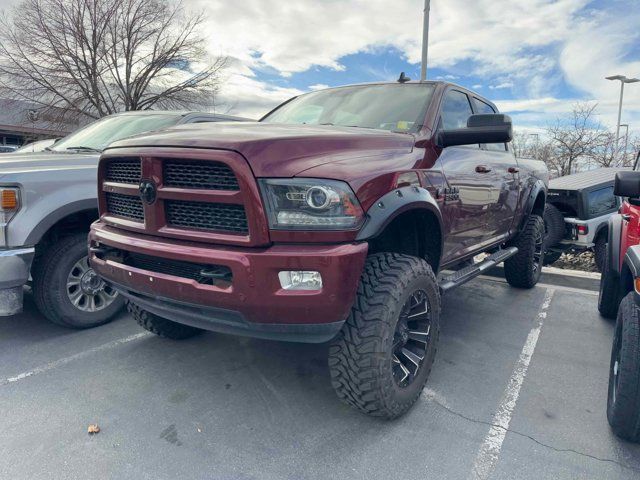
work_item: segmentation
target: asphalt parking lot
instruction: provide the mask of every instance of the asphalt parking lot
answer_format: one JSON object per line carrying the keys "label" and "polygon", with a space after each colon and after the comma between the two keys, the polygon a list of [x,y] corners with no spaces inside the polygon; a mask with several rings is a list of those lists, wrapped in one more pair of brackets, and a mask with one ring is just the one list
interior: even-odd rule
{"label": "asphalt parking lot", "polygon": [[[130,478],[303,479],[489,478],[502,479],[637,479],[640,475],[640,446],[623,442],[611,434],[605,416],[608,367],[612,325],[598,316],[596,292],[541,286],[529,291],[516,290],[499,281],[481,278],[445,296],[440,347],[426,392],[409,414],[393,423],[369,418],[340,403],[333,393],[326,364],[326,345],[289,344],[210,334],[175,343],[145,333],[125,314],[109,325],[86,331],[69,331],[50,324],[38,315],[28,295],[25,314],[0,321],[0,478]],[[102,432],[91,437],[86,433],[88,424],[99,423]]]}

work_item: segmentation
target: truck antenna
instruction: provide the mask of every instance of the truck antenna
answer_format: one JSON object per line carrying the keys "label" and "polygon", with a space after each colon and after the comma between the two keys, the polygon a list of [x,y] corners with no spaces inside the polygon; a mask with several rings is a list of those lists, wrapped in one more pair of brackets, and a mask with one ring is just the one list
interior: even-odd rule
{"label": "truck antenna", "polygon": [[405,72],[401,72],[401,73],[397,81],[400,83],[405,83],[411,80],[411,78],[407,77],[405,74]]}

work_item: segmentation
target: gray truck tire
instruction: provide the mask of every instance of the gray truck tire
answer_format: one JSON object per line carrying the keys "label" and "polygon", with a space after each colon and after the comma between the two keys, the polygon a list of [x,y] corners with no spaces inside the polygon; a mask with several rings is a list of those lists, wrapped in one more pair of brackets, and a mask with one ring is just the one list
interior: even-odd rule
{"label": "gray truck tire", "polygon": [[558,244],[563,239],[565,232],[565,224],[564,217],[558,208],[551,204],[546,204],[544,210],[545,238],[545,247],[548,248]]}
{"label": "gray truck tire", "polygon": [[123,308],[124,300],[112,288],[100,281],[96,275],[93,279],[98,287],[96,294],[82,293],[81,278],[89,279],[88,275],[95,275],[87,262],[87,233],[81,233],[60,239],[38,255],[32,270],[34,300],[40,312],[52,322],[61,326],[81,329],[95,327],[109,322]]}
{"label": "gray truck tire", "polygon": [[607,407],[607,418],[610,425],[615,434],[624,439],[635,442],[640,442],[640,312],[634,301],[634,292],[630,292],[621,302],[617,318],[611,355]]}
{"label": "gray truck tire", "polygon": [[510,244],[518,248],[518,253],[505,261],[504,266],[505,277],[508,283],[512,286],[520,288],[532,288],[539,280],[544,262],[544,224],[543,220],[540,216],[531,214],[527,219],[524,227],[518,236]]}
{"label": "gray truck tire", "polygon": [[440,295],[435,275],[427,262],[420,258],[392,253],[377,253],[367,258],[351,312],[342,329],[330,346],[329,363],[332,384],[339,398],[348,404],[369,415],[390,419],[398,417],[408,411],[418,398],[428,378],[436,353],[439,333]]}
{"label": "gray truck tire", "polygon": [[199,334],[203,332],[203,330],[171,321],[146,311],[140,307],[127,300],[127,309],[139,325],[145,329],[161,337],[175,340],[179,340],[189,338]]}

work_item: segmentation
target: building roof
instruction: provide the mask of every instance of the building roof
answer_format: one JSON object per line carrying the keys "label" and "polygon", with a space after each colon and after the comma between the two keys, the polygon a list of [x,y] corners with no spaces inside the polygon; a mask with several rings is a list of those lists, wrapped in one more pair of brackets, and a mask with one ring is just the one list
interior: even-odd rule
{"label": "building roof", "polygon": [[[0,130],[7,132],[27,134],[48,135],[55,137],[63,136],[77,129],[80,125],[78,119],[61,124],[55,119],[44,113],[38,112],[41,108],[36,104],[22,100],[16,100],[0,98]],[[35,116],[31,116],[29,112],[33,112],[37,112]]]}
{"label": "building roof", "polygon": [[614,181],[616,172],[624,170],[628,170],[628,168],[601,168],[556,178],[549,181],[549,188],[553,190],[580,190],[594,186],[609,183]]}

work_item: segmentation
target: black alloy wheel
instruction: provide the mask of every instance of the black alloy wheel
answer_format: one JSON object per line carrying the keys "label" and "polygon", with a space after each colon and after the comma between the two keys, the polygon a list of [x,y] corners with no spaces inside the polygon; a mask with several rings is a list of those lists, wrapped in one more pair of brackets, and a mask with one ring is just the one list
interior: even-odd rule
{"label": "black alloy wheel", "polygon": [[430,308],[427,294],[422,290],[416,290],[406,301],[401,310],[394,334],[393,352],[392,356],[394,380],[399,387],[404,388],[411,384],[417,376],[427,352],[431,338]]}

